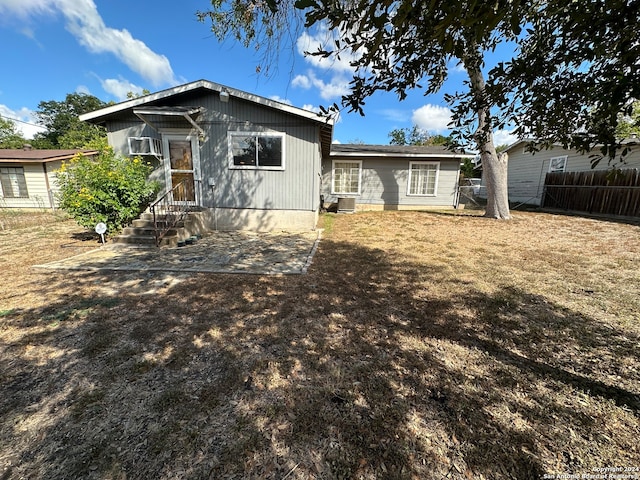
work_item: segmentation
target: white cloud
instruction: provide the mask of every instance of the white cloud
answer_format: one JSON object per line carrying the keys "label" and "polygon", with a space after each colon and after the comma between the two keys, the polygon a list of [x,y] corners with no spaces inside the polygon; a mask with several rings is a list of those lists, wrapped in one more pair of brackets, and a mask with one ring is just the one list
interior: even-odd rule
{"label": "white cloud", "polygon": [[494,143],[496,146],[503,145],[510,145],[519,139],[518,137],[511,132],[513,131],[505,130],[498,130],[494,132]]}
{"label": "white cloud", "polygon": [[303,32],[296,42],[298,53],[304,56],[306,61],[314,67],[339,73],[352,73],[355,69],[351,66],[351,62],[357,59],[359,55],[348,52],[341,52],[338,59],[336,56],[326,57],[310,55],[305,52],[313,53],[318,51],[319,49],[332,51],[335,50],[335,42],[336,36],[335,31],[329,31],[327,27],[324,25],[315,30],[313,34]]}
{"label": "white cloud", "polygon": [[23,19],[24,19],[34,14],[50,14],[54,12],[56,8],[56,1],[48,0],[3,0],[0,3],[0,13],[5,14],[13,14]]}
{"label": "white cloud", "polygon": [[310,55],[306,52],[312,53],[321,50],[335,51],[335,41],[338,37],[337,31],[330,31],[324,24],[310,32],[304,32],[297,38],[296,45],[298,53],[303,56],[310,67],[306,74],[296,76],[292,81],[292,86],[308,90],[313,89],[317,90],[322,99],[332,101],[349,93],[349,82],[355,70],[350,64],[359,57],[358,52],[354,53],[346,51],[340,52],[339,59],[334,55],[326,57]]}
{"label": "white cloud", "polygon": [[46,128],[36,125],[37,119],[35,115],[35,112],[24,107],[17,111],[15,111],[4,105],[0,105],[0,116],[14,120],[17,129],[25,138],[30,139],[37,133],[40,132],[45,131]]}
{"label": "white cloud", "polygon": [[88,95],[91,95],[90,88],[85,85],[78,85],[75,90],[76,94],[77,93]]}
{"label": "white cloud", "polygon": [[66,29],[75,36],[79,43],[93,53],[110,53],[114,55],[128,67],[155,86],[166,84],[174,85],[178,83],[167,57],[154,52],[142,41],[134,38],[127,30],[118,30],[106,26],[96,7],[94,0],[2,0],[0,7],[0,14],[17,16],[23,19],[33,15],[51,15],[59,11],[66,18]]}
{"label": "white cloud", "polygon": [[138,95],[142,95],[143,88],[128,81],[122,78],[118,79],[108,79],[100,80],[103,89],[108,93],[114,96],[119,101],[127,100],[127,94],[131,92]]}
{"label": "white cloud", "polygon": [[278,95],[273,95],[269,97],[272,100],[288,105],[292,105],[292,103],[290,100],[283,98]]}
{"label": "white cloud", "polygon": [[316,88],[321,96],[324,100],[332,100],[348,93],[349,91],[349,81],[341,75],[333,76],[328,83],[317,77],[313,71],[309,70],[306,75],[298,75],[293,79],[292,84],[295,87],[299,87],[305,89]]}
{"label": "white cloud", "polygon": [[466,69],[462,62],[463,61],[455,60],[450,60],[448,64],[448,68],[452,71],[458,73],[466,73]]}
{"label": "white cloud", "polygon": [[67,29],[90,51],[96,53],[112,53],[131,69],[156,86],[169,83],[173,84],[177,83],[168,59],[164,55],[160,55],[154,52],[141,41],[133,38],[127,30],[118,30],[107,27],[98,12],[93,0],[61,0],[60,5],[67,20]]}
{"label": "white cloud", "polygon": [[311,82],[310,78],[305,75],[298,75],[292,79],[292,86],[297,87],[299,87],[306,90],[306,89],[310,89],[312,85]]}
{"label": "white cloud", "polygon": [[451,120],[451,111],[446,107],[439,106],[437,105],[427,104],[413,111],[412,118],[413,124],[429,132],[440,133],[449,129],[448,125]]}

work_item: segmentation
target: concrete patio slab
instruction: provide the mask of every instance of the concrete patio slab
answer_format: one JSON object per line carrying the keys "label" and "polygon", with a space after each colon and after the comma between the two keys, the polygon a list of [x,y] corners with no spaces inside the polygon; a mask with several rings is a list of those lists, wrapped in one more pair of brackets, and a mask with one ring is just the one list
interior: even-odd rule
{"label": "concrete patio slab", "polygon": [[305,274],[310,265],[321,237],[321,230],[316,231],[259,233],[241,231],[223,232],[211,232],[191,245],[173,248],[144,248],[108,244],[92,251],[62,260],[35,266],[37,268],[100,271],[157,271],[180,272],[234,273],[257,274]]}

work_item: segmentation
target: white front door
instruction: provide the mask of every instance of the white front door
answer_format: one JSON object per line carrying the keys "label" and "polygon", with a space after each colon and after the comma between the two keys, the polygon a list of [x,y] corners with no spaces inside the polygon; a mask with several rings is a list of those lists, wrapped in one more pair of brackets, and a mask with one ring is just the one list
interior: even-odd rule
{"label": "white front door", "polygon": [[166,185],[170,188],[174,188],[172,202],[189,205],[201,205],[201,181],[199,151],[199,144],[197,136],[172,134],[163,136],[163,145]]}

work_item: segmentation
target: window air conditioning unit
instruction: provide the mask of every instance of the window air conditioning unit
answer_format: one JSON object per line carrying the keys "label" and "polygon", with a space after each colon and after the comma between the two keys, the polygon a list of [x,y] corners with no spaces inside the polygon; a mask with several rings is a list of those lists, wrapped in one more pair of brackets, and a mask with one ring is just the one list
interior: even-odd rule
{"label": "window air conditioning unit", "polygon": [[338,197],[338,206],[337,213],[351,213],[355,212],[355,197]]}
{"label": "window air conditioning unit", "polygon": [[160,139],[149,137],[128,137],[129,155],[140,155],[144,156],[149,155],[158,157],[162,157],[162,144]]}

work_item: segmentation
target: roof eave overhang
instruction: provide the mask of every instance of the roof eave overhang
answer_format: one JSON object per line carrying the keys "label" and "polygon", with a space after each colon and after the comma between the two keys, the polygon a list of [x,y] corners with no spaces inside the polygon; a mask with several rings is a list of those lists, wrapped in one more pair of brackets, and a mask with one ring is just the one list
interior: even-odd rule
{"label": "roof eave overhang", "polygon": [[72,158],[79,153],[85,156],[97,155],[100,152],[97,150],[91,150],[89,151],[77,152],[72,154],[68,154],[57,156],[38,158],[4,158],[0,157],[0,163],[29,163],[33,164],[42,163],[46,163],[58,161],[68,160]]}
{"label": "roof eave overhang", "polygon": [[149,108],[134,108],[133,113],[152,129],[158,132],[159,128],[150,117],[155,116],[178,116],[184,118],[189,123],[198,131],[200,135],[205,135],[205,131],[200,127],[192,116],[198,114],[203,110],[202,107],[190,108],[177,108],[172,110],[147,107]]}
{"label": "roof eave overhang", "polygon": [[387,153],[365,152],[331,152],[330,157],[363,157],[406,158],[418,158],[441,159],[446,159],[457,160],[468,157],[473,156],[469,154],[450,154],[442,153],[444,154],[433,153],[429,154],[409,153]]}

